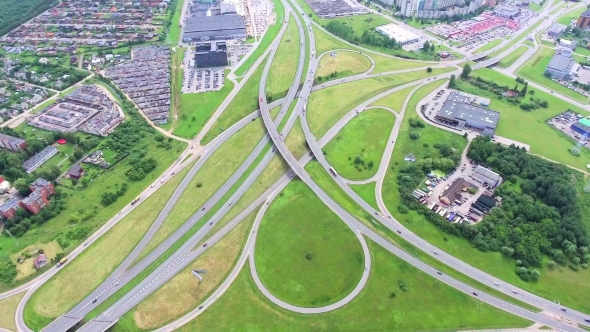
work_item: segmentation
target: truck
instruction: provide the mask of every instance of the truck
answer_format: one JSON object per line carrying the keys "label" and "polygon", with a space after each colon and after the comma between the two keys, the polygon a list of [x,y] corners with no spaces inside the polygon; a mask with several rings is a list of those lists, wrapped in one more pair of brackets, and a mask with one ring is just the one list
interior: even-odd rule
{"label": "truck", "polygon": [[67,257],[63,257],[56,265],[58,267],[66,263],[68,259]]}
{"label": "truck", "polygon": [[140,197],[136,197],[131,203],[131,205],[133,205],[139,201],[140,199]]}
{"label": "truck", "polygon": [[330,171],[332,172],[334,176],[338,177],[338,174],[333,167],[330,167]]}

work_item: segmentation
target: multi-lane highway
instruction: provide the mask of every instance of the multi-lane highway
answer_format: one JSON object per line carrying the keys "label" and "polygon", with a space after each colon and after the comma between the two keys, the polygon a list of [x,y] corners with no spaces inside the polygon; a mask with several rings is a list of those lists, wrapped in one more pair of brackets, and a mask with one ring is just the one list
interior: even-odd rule
{"label": "multi-lane highway", "polygon": [[[573,326],[557,321],[546,315],[531,312],[476,290],[435,270],[392,244],[358,221],[336,203],[311,179],[302,166],[315,157],[329,174],[330,167],[320,149],[349,121],[375,101],[391,93],[410,86],[419,87],[432,79],[427,77],[389,90],[365,101],[347,114],[319,142],[312,134],[307,123],[305,108],[309,95],[316,90],[352,81],[404,72],[423,70],[427,67],[448,67],[462,62],[457,61],[435,64],[425,63],[425,67],[377,74],[370,74],[376,65],[370,55],[361,53],[371,59],[371,68],[365,73],[313,86],[315,76],[320,56],[316,58],[315,41],[311,27],[313,23],[303,14],[303,23],[297,14],[290,14],[290,5],[284,0],[287,20],[292,15],[298,27],[301,44],[295,79],[285,98],[270,105],[266,103],[266,82],[273,58],[287,24],[282,29],[266,52],[269,56],[264,68],[259,90],[260,110],[268,134],[262,139],[239,168],[205,204],[183,225],[143,259],[131,266],[153,236],[191,180],[212,153],[230,137],[260,114],[254,113],[241,120],[199,151],[188,151],[166,172],[165,176],[178,171],[190,163],[182,159],[192,153],[192,158],[201,157],[176,190],[152,226],[133,251],[107,280],[69,312],[48,325],[44,331],[64,331],[78,322],[88,313],[147,268],[205,216],[231,189],[272,140],[276,148],[266,153],[254,170],[235,192],[198,231],[163,263],[154,268],[153,272],[112,306],[80,330],[85,331],[103,331],[116,322],[118,318],[180,271],[233,228],[249,213],[266,200],[257,217],[238,264],[229,277],[203,305],[204,309],[214,302],[229,286],[243,264],[249,259],[254,280],[264,295],[283,308],[303,313],[317,313],[335,309],[349,302],[361,291],[367,281],[370,269],[366,270],[354,291],[333,305],[321,308],[304,308],[293,306],[275,297],[264,286],[257,275],[254,258],[256,231],[264,212],[274,196],[296,175],[310,187],[322,201],[344,221],[358,237],[364,249],[366,265],[370,266],[370,257],[362,233],[394,254],[434,277],[467,294],[478,293],[478,298],[485,302],[528,319],[564,330],[576,330]],[[410,96],[408,96],[392,131],[376,176],[372,179],[377,181],[377,199],[380,211],[375,210],[351,190],[346,180],[336,176],[334,180],[356,203],[380,222],[435,258],[455,269],[481,282],[492,284],[498,279],[467,264],[424,241],[397,222],[388,211],[381,196],[382,183]],[[237,202],[278,151],[292,169],[287,173],[244,211],[208,239],[208,247],[196,247],[231,208],[231,202]],[[496,289],[508,295],[552,313],[582,323],[588,316],[563,307],[502,282]],[[306,154],[298,163],[282,141],[300,116],[306,139],[313,154]],[[0,297],[26,289],[30,289],[21,302],[17,314],[18,330],[28,331],[22,316],[24,305],[36,289],[57,272],[56,267],[25,287],[0,295]],[[136,206],[128,206],[89,239],[91,243],[132,210]],[[307,43],[305,37],[304,29],[308,30],[310,55],[309,68],[300,91],[298,89],[304,66]],[[277,132],[277,127],[298,95],[297,103],[282,132]],[[164,329],[172,329],[200,313],[198,308],[179,321],[169,325]],[[269,109],[282,104],[279,114],[274,121],[270,118]],[[231,95],[214,115],[219,116],[231,101]],[[141,196],[143,200],[156,190],[157,186],[147,189]],[[437,76],[446,78],[459,73],[458,71]],[[506,44],[509,39],[486,53],[492,52]],[[81,247],[69,257],[73,258],[85,248]],[[502,53],[499,57],[507,55],[512,49]],[[303,12],[298,5],[294,4],[298,12]],[[266,57],[262,56],[253,69]],[[215,120],[208,122],[209,129]],[[254,70],[250,70],[247,75],[251,75]]]}

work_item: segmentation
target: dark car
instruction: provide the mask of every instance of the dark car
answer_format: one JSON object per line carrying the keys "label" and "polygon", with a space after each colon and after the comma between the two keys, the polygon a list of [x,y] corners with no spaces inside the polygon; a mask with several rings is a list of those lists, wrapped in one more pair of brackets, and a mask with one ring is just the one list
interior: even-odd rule
{"label": "dark car", "polygon": [[475,296],[477,296],[479,295],[475,292],[471,293]]}
{"label": "dark car", "polygon": [[95,299],[92,300],[92,303],[96,303],[97,301],[96,297]]}
{"label": "dark car", "polygon": [[567,310],[563,308],[561,308],[561,311],[566,312]]}
{"label": "dark car", "polygon": [[585,322],[589,322],[590,324],[590,319],[584,319]]}
{"label": "dark car", "polygon": [[207,245],[207,243],[203,244],[203,247],[206,247]]}
{"label": "dark car", "polygon": [[443,274],[439,271],[437,271],[437,274],[441,275]]}
{"label": "dark car", "polygon": [[398,230],[397,233],[401,234],[401,231]]}
{"label": "dark car", "polygon": [[201,307],[200,305],[198,309],[202,309],[203,307],[203,305],[201,305]]}

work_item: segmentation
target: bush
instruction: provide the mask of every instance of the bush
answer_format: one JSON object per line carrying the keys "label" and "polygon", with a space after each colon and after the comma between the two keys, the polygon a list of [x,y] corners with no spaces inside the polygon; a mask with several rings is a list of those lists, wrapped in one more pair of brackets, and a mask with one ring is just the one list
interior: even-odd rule
{"label": "bush", "polygon": [[419,133],[415,132],[411,132],[409,135],[410,138],[414,140],[416,140],[420,137]]}
{"label": "bush", "polygon": [[404,205],[398,205],[398,212],[401,214],[407,214],[408,212],[408,208]]}
{"label": "bush", "polygon": [[425,70],[429,73],[431,73],[432,72],[432,68],[431,67],[427,67],[427,70]]}

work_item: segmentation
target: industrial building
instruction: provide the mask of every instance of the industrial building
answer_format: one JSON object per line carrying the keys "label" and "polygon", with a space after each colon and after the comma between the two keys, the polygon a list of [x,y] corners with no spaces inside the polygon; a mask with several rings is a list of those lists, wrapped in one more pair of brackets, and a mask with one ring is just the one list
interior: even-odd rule
{"label": "industrial building", "polygon": [[42,165],[59,152],[59,150],[54,146],[50,145],[45,148],[24,162],[23,165],[24,170],[28,173],[31,173]]}
{"label": "industrial building", "polygon": [[0,133],[0,147],[15,152],[24,150],[27,146],[27,142],[23,139],[3,134]]}
{"label": "industrial building", "polygon": [[494,10],[494,14],[498,16],[511,19],[515,17],[519,14],[520,14],[520,9],[512,6],[504,5],[499,5],[501,6],[497,6]]}
{"label": "industrial building", "polygon": [[195,17],[187,18],[183,36],[183,42],[196,42],[212,40],[244,39],[247,37],[245,19],[239,15],[219,15],[215,16]]}
{"label": "industrial building", "polygon": [[396,24],[393,23],[385,25],[376,27],[376,31],[377,31],[391,39],[395,39],[395,40],[403,45],[414,43],[419,41],[420,37],[417,35],[404,29]]}
{"label": "industrial building", "polygon": [[[385,5],[400,7],[400,15],[406,17],[411,17],[415,15],[420,18],[439,18],[444,16],[461,15],[466,15],[472,13],[483,6],[485,4],[484,0],[476,0],[470,1],[468,6],[466,6],[466,0],[378,0]],[[452,7],[453,9],[448,11],[443,9]]]}
{"label": "industrial building", "polygon": [[577,46],[577,40],[572,40],[560,39],[559,44],[560,47],[571,49],[573,52]]}
{"label": "industrial building", "polygon": [[555,39],[559,38],[561,34],[565,31],[566,27],[565,25],[557,23],[555,23],[548,29],[547,33],[549,37]]}
{"label": "industrial building", "polygon": [[572,130],[583,135],[585,134],[590,135],[590,118],[586,117],[586,118],[579,119],[578,121],[571,124],[570,127]]}
{"label": "industrial building", "polygon": [[306,2],[317,15],[322,18],[331,18],[338,17],[368,13],[367,9],[362,6],[358,6],[354,7],[350,5],[348,1],[340,0],[306,0]]}
{"label": "industrial building", "polygon": [[563,48],[557,50],[547,66],[544,72],[548,74],[554,79],[558,79],[571,80],[571,72],[576,69],[578,65],[577,65],[572,57],[572,50]]}
{"label": "industrial building", "polygon": [[587,28],[590,24],[590,11],[586,11],[581,14],[576,23],[576,26],[583,29]]}
{"label": "industrial building", "polygon": [[501,176],[497,173],[489,169],[482,166],[478,165],[474,170],[471,176],[473,178],[481,183],[494,187],[498,185],[501,180]]}
{"label": "industrial building", "polygon": [[467,127],[482,131],[484,135],[492,136],[499,121],[500,113],[484,108],[472,105],[472,98],[461,94],[453,90],[435,117],[436,120],[460,129]]}
{"label": "industrial building", "polygon": [[212,51],[204,53],[195,53],[195,60],[196,68],[201,68],[216,67],[227,66],[228,64],[227,52],[223,51]]}

